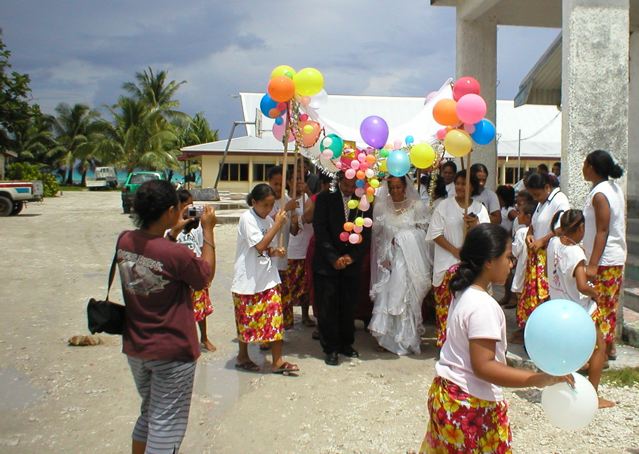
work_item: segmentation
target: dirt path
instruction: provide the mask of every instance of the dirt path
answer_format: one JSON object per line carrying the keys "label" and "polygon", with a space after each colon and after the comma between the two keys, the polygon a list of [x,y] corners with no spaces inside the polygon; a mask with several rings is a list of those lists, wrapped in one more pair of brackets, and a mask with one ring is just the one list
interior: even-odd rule
{"label": "dirt path", "polygon": [[[129,218],[121,213],[118,193],[94,193],[82,192],[48,200],[42,205],[30,205],[23,216],[0,219],[3,271],[0,288],[0,302],[3,312],[0,323],[0,451],[4,453],[40,453],[47,452],[116,453],[129,451],[131,430],[138,411],[139,400],[117,337],[101,336],[104,344],[93,347],[67,347],[66,340],[73,335],[86,333],[85,305],[88,297],[102,297],[106,287],[106,277],[117,233],[131,226]],[[425,398],[434,370],[434,351],[428,338],[421,356],[399,358],[375,352],[372,339],[359,328],[356,343],[363,357],[357,360],[345,360],[336,369],[324,365],[318,344],[310,338],[311,329],[298,326],[286,335],[285,354],[303,369],[299,378],[240,373],[233,368],[236,347],[230,289],[235,245],[235,226],[228,225],[217,228],[218,272],[212,288],[215,310],[210,319],[212,338],[219,351],[201,356],[198,367],[190,421],[182,453],[401,453],[418,448],[427,421]],[[588,429],[572,434],[564,433],[546,423],[540,407],[538,390],[508,391],[516,452],[545,453],[559,452],[592,453],[639,452],[639,389],[606,389],[607,396],[622,401],[615,409],[600,413]],[[250,354],[262,365],[268,357],[253,348]],[[121,299],[116,285],[115,298]]]}

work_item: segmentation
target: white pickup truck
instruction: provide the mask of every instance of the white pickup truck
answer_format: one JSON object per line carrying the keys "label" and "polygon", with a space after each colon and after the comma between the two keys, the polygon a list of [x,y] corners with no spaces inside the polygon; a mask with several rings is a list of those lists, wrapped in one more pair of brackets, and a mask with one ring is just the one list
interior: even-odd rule
{"label": "white pickup truck", "polygon": [[29,182],[25,181],[0,181],[0,216],[8,216],[20,214],[26,202],[33,201],[41,201],[43,198],[43,182],[38,180]]}
{"label": "white pickup truck", "polygon": [[86,187],[90,190],[111,189],[117,187],[117,175],[115,169],[112,167],[96,167],[95,172],[95,177],[92,179],[86,179]]}

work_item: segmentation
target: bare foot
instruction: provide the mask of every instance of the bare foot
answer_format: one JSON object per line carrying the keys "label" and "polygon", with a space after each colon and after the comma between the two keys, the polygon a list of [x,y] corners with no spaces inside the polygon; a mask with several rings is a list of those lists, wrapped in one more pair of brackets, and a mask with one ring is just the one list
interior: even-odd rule
{"label": "bare foot", "polygon": [[606,399],[604,399],[600,397],[598,400],[598,407],[599,409],[606,408],[611,408],[615,406],[616,404],[613,402]]}
{"label": "bare foot", "polygon": [[214,352],[217,350],[215,346],[207,339],[200,343],[201,348],[210,352]]}

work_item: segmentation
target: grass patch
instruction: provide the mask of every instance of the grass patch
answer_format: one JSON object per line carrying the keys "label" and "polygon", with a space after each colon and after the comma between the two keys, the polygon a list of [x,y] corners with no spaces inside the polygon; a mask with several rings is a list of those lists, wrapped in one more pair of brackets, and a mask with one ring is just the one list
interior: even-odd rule
{"label": "grass patch", "polygon": [[621,369],[613,370],[607,370],[603,371],[602,378],[602,382],[616,386],[634,386],[639,384],[639,367],[629,367]]}

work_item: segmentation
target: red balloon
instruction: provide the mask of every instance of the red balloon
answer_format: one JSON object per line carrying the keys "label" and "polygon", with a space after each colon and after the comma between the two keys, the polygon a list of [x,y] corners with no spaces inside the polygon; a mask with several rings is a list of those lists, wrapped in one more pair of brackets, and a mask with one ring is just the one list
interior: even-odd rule
{"label": "red balloon", "polygon": [[453,98],[456,102],[462,97],[467,94],[480,94],[480,84],[475,78],[471,77],[461,77],[454,83],[453,90]]}

